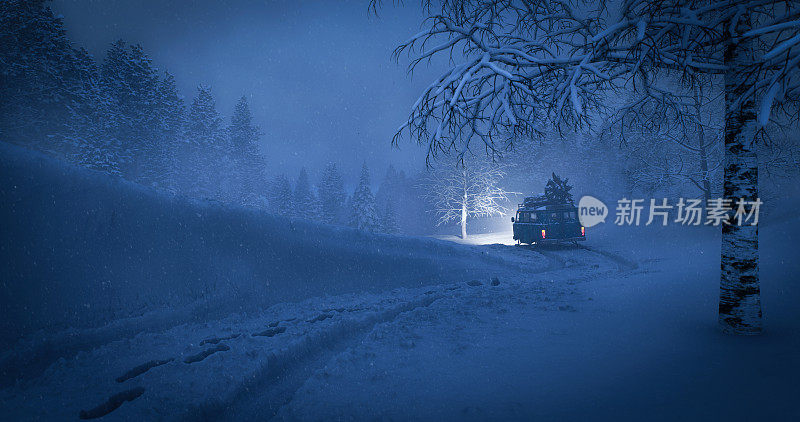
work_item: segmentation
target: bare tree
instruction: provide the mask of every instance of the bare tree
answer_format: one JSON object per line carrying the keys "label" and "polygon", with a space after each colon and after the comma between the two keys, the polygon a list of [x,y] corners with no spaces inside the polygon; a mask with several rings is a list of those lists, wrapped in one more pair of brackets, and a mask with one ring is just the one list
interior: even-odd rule
{"label": "bare tree", "polygon": [[461,229],[461,239],[467,239],[467,219],[472,218],[487,217],[503,215],[507,210],[503,204],[508,201],[508,195],[512,193],[500,188],[499,183],[505,175],[503,167],[497,164],[467,163],[451,166],[446,166],[431,170],[426,184],[428,191],[426,197],[430,202],[438,218],[437,226],[450,222],[459,222]]}
{"label": "bare tree", "polygon": [[[429,157],[442,153],[466,154],[472,140],[479,139],[489,153],[503,152],[518,135],[531,136],[543,123],[572,128],[592,123],[598,111],[606,113],[615,105],[608,93],[635,92],[634,105],[651,103],[675,118],[684,118],[692,96],[681,94],[702,82],[706,89],[722,91],[725,101],[725,144],[724,197],[756,201],[758,196],[758,167],[756,141],[762,128],[773,120],[797,124],[796,101],[800,92],[800,6],[797,1],[755,0],[624,0],[613,14],[606,3],[583,0],[440,0],[437,7],[429,0],[422,0],[429,14],[422,31],[397,48],[396,55],[408,50],[413,55],[410,70],[438,55],[449,55],[452,66],[426,88],[393,142],[404,132],[428,147]],[[722,227],[722,241],[719,321],[725,333],[754,334],[762,332],[758,267],[758,227],[727,224]],[[683,88],[676,93],[665,87],[665,81],[678,81]]]}
{"label": "bare tree", "polygon": [[687,186],[706,202],[721,191],[722,169],[723,165],[722,156],[721,139],[718,137],[709,141],[705,139],[696,145],[670,134],[651,134],[641,136],[627,143],[624,156],[625,176],[632,190],[654,193],[659,192],[674,196],[685,196]]}
{"label": "bare tree", "polygon": [[[675,105],[681,113],[667,112],[657,104],[647,101],[621,107],[607,125],[604,136],[619,137],[621,147],[625,147],[627,165],[626,176],[632,187],[651,192],[668,190],[688,184],[697,189],[706,203],[715,194],[720,195],[723,163],[722,114],[718,112],[720,100],[704,94],[700,84],[694,86],[692,104]],[[672,92],[682,87],[672,87]]]}

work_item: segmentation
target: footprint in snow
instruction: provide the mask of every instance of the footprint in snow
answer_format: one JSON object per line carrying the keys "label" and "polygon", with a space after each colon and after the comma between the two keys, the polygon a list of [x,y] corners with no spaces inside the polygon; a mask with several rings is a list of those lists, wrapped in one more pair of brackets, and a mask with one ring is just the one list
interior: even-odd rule
{"label": "footprint in snow", "polygon": [[312,319],[307,321],[307,322],[312,323],[319,322],[333,317],[333,315],[331,314],[322,314]]}
{"label": "footprint in snow", "polygon": [[84,420],[100,418],[112,412],[121,406],[125,402],[134,400],[143,394],[145,390],[143,387],[138,387],[118,393],[112,396],[105,402],[94,408],[87,411],[82,409],[79,414],[79,418]]}
{"label": "footprint in snow", "polygon": [[216,337],[202,340],[199,344],[201,346],[207,344],[217,344],[222,341],[234,339],[239,337],[241,333],[235,333],[237,334],[232,334],[228,336],[222,337]]}
{"label": "footprint in snow", "polygon": [[252,334],[253,337],[259,336],[272,337],[278,334],[280,334],[286,331],[286,327],[277,327],[273,328],[270,328],[264,331],[257,333]]}
{"label": "footprint in snow", "polygon": [[159,366],[166,364],[173,361],[173,358],[162,360],[152,360],[136,367],[128,371],[124,374],[116,378],[116,382],[121,383],[125,381],[136,377],[143,374],[153,368]]}
{"label": "footprint in snow", "polygon": [[215,353],[230,350],[230,347],[224,344],[220,344],[216,346],[205,350],[197,354],[188,357],[183,361],[188,364],[199,362],[205,359],[209,356]]}
{"label": "footprint in snow", "polygon": [[346,311],[347,309],[342,307],[340,308],[334,308],[324,309],[323,312],[330,312],[335,311],[339,313],[342,313]]}

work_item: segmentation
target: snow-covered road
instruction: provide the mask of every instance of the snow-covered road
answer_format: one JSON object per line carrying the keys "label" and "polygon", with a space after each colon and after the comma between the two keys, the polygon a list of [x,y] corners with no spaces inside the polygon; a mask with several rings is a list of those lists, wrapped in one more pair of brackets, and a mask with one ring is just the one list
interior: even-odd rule
{"label": "snow-covered road", "polygon": [[236,315],[199,324],[182,325],[160,332],[143,332],[133,337],[103,344],[52,364],[38,377],[21,381],[2,392],[4,414],[27,418],[55,419],[99,416],[106,413],[111,417],[126,419],[151,419],[192,417],[216,419],[223,416],[238,420],[287,414],[280,411],[289,403],[296,403],[297,391],[324,370],[330,360],[346,358],[367,341],[383,339],[394,355],[415,350],[416,331],[426,331],[445,321],[452,321],[453,332],[439,340],[450,342],[455,349],[466,348],[483,327],[472,320],[476,313],[489,312],[517,320],[520,307],[533,311],[565,313],[573,311],[574,285],[590,277],[618,272],[618,265],[599,254],[580,249],[562,248],[540,251],[501,245],[470,246],[476,254],[494,256],[507,262],[506,270],[492,278],[379,293],[342,295],[276,305],[257,315]]}
{"label": "snow-covered road", "polygon": [[[481,256],[489,255],[507,264],[494,277],[381,292],[318,297],[298,303],[281,303],[256,314],[238,314],[112,341],[51,364],[42,374],[2,390],[0,412],[11,420],[63,420],[98,417],[114,420],[392,420],[573,419],[665,419],[720,415],[736,421],[754,415],[784,415],[796,412],[788,398],[800,392],[792,380],[799,372],[797,324],[782,327],[780,338],[767,336],[760,341],[720,336],[714,329],[716,292],[715,236],[699,236],[691,242],[661,237],[662,249],[599,237],[585,247],[528,248],[497,244],[461,246]],[[730,388],[746,382],[748,389]]]}

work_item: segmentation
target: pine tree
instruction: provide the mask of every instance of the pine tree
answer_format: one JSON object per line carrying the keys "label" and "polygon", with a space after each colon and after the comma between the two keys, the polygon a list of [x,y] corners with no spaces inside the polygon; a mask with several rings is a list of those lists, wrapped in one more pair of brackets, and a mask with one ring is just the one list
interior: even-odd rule
{"label": "pine tree", "polygon": [[295,209],[291,185],[288,179],[285,175],[280,175],[275,178],[270,187],[269,201],[272,212],[278,215],[285,216],[293,216]]}
{"label": "pine tree", "polygon": [[147,147],[144,143],[149,141],[156,125],[157,94],[158,80],[156,70],[152,67],[150,58],[146,54],[140,45],[129,46],[121,39],[111,45],[101,68],[101,81],[111,101],[110,106],[115,118],[115,129],[119,138],[125,139],[130,149],[138,152]]}
{"label": "pine tree", "polygon": [[107,119],[109,112],[107,93],[102,89],[99,70],[92,56],[84,49],[76,50],[76,78],[79,82],[75,83],[72,88],[73,102],[70,108],[70,117],[66,132],[64,136],[65,150],[68,159],[83,166],[113,174],[121,174],[121,165],[129,159],[118,139],[108,130]]}
{"label": "pine tree", "polygon": [[216,103],[212,95],[210,87],[201,85],[197,89],[197,95],[190,106],[187,118],[187,125],[185,134],[187,141],[193,144],[201,146],[218,147],[220,142],[222,120],[216,109]]}
{"label": "pine tree", "polygon": [[258,142],[261,135],[259,127],[253,124],[251,112],[246,97],[242,96],[235,106],[230,125],[227,130],[230,145],[233,168],[234,189],[238,197],[238,201],[247,205],[255,205],[260,194],[260,188],[263,184],[266,166],[264,158],[258,147]]}
{"label": "pine tree", "polygon": [[62,20],[55,16],[44,0],[3,0],[0,4],[0,134],[7,141],[27,144],[48,151],[58,148],[51,143],[63,133],[72,115],[70,110],[74,97],[70,91],[70,87],[78,73],[75,68],[76,62],[71,44],[66,36]]}
{"label": "pine tree", "polygon": [[127,135],[124,129],[126,122],[123,111],[123,103],[127,103],[128,91],[123,75],[128,72],[125,69],[129,60],[125,42],[117,39],[108,49],[100,69],[100,83],[104,101],[101,112],[103,121],[103,136],[114,140],[119,145],[120,151],[128,162],[131,152],[124,141]]}
{"label": "pine tree", "polygon": [[321,218],[321,207],[318,199],[311,188],[307,172],[304,166],[300,171],[295,187],[294,194],[294,203],[296,207],[301,214],[302,218],[314,221],[319,221]]}
{"label": "pine tree", "polygon": [[375,206],[375,200],[370,187],[370,176],[368,168],[365,162],[362,167],[359,183],[353,195],[351,206],[351,212],[349,222],[350,226],[367,231],[373,231],[377,229],[377,218]]}
{"label": "pine tree", "polygon": [[381,182],[375,195],[376,202],[382,209],[388,199],[389,200],[398,195],[400,186],[400,173],[396,170],[394,166],[390,164]]}
{"label": "pine tree", "polygon": [[152,158],[151,165],[155,174],[155,183],[164,189],[176,190],[176,177],[177,155],[180,150],[180,143],[182,135],[182,130],[185,123],[185,106],[183,100],[179,95],[174,77],[170,72],[164,72],[164,76],[159,81],[157,89],[157,112],[156,116],[158,132],[158,150]]}
{"label": "pine tree", "polygon": [[157,92],[158,100],[158,126],[161,132],[162,136],[172,139],[179,139],[185,123],[185,105],[183,99],[179,96],[174,75],[169,72],[164,72],[164,76],[159,82]]}
{"label": "pine tree", "polygon": [[147,55],[141,45],[136,44],[129,47],[129,56],[130,60],[127,70],[126,81],[130,90],[131,100],[129,112],[133,121],[130,123],[136,126],[130,129],[134,137],[145,148],[152,148],[153,136],[157,130],[158,121],[157,116],[159,101],[158,87],[159,83],[158,72],[152,65],[152,61]]}
{"label": "pine tree", "polygon": [[197,196],[209,198],[222,199],[221,179],[225,168],[225,151],[221,129],[222,120],[217,112],[215,102],[209,87],[201,86],[189,109],[184,137],[184,153],[181,154],[184,159],[183,165],[185,169],[182,180],[183,190]]}
{"label": "pine tree", "polygon": [[399,228],[397,223],[396,214],[393,203],[390,199],[385,202],[384,207],[380,216],[379,225],[379,231],[383,233],[392,234],[399,233]]}
{"label": "pine tree", "polygon": [[376,209],[382,211],[390,206],[395,217],[400,216],[396,221],[397,227],[415,225],[421,217],[425,217],[425,201],[421,198],[413,191],[415,183],[408,179],[403,171],[397,171],[393,165],[389,165],[375,195]]}
{"label": "pine tree", "polygon": [[122,173],[127,178],[148,185],[156,182],[158,170],[152,168],[151,164],[160,153],[158,119],[158,77],[150,59],[139,44],[128,46],[123,40],[117,40],[109,49],[101,69],[101,79],[102,87],[108,99],[108,109],[105,114],[107,135],[115,138],[122,146],[124,152],[130,159],[122,165]]}
{"label": "pine tree", "polygon": [[346,202],[347,197],[343,185],[342,179],[334,163],[329,163],[323,171],[319,188],[319,199],[321,204],[322,216],[322,221],[329,224],[334,224],[341,223],[341,214]]}
{"label": "pine tree", "polygon": [[573,204],[573,198],[570,192],[572,186],[568,183],[570,179],[562,179],[553,172],[551,178],[547,183],[545,187],[545,196],[548,201],[553,204]]}
{"label": "pine tree", "polygon": [[242,96],[236,104],[231,120],[231,124],[228,129],[232,144],[236,147],[240,148],[244,148],[255,143],[261,135],[259,128],[252,123],[252,116],[246,96]]}
{"label": "pine tree", "polygon": [[111,44],[106,52],[106,56],[101,67],[103,82],[109,90],[114,93],[116,98],[120,99],[127,92],[127,88],[123,86],[124,79],[129,60],[126,41],[119,39]]}

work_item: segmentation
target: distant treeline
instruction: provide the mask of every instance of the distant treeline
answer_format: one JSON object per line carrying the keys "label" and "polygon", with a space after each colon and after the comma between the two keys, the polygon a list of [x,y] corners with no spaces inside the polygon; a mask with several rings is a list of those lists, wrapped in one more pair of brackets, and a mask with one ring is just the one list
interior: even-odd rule
{"label": "distant treeline", "polygon": [[178,92],[174,75],[158,70],[141,46],[120,40],[110,45],[102,61],[96,61],[89,52],[71,42],[66,35],[62,21],[47,5],[47,0],[7,0],[0,3],[0,139],[55,155],[76,164],[122,177],[130,181],[176,194],[259,208],[278,214],[379,232],[430,233],[435,225],[430,205],[424,199],[424,175],[409,176],[390,167],[375,193],[371,189],[369,169],[364,164],[357,189],[352,194],[345,191],[342,176],[334,163],[325,167],[318,182],[313,184],[304,168],[294,182],[284,175],[267,177],[267,159],[257,146],[263,131],[254,124],[246,95],[237,102],[229,121],[223,121],[209,87],[200,86],[190,104],[186,105]]}
{"label": "distant treeline", "polygon": [[[366,164],[363,165],[358,185],[351,196],[344,189],[342,178],[335,164],[331,163],[324,168],[316,191],[311,185],[305,167],[301,170],[293,187],[289,179],[283,175],[277,176],[270,185],[268,196],[270,208],[275,214],[318,221],[330,224],[347,225],[361,230],[386,233],[416,232],[420,223],[420,214],[424,214],[426,203],[413,200],[419,197],[418,186],[402,172],[398,172],[391,165],[382,180],[376,193],[372,192],[369,169]],[[428,221],[423,217],[422,222]]]}
{"label": "distant treeline", "polygon": [[100,64],[85,49],[74,46],[66,36],[61,19],[55,16],[44,0],[13,0],[2,2],[0,14],[0,135],[7,141],[25,145],[61,156],[80,165],[119,175],[131,181],[189,195],[256,205],[264,195],[265,161],[257,146],[261,130],[253,124],[246,96],[241,98],[234,109],[230,122],[225,124],[218,113],[209,87],[200,86],[188,109],[178,94],[174,77],[168,72],[159,72],[140,45],[129,45],[120,39],[110,46]]}

